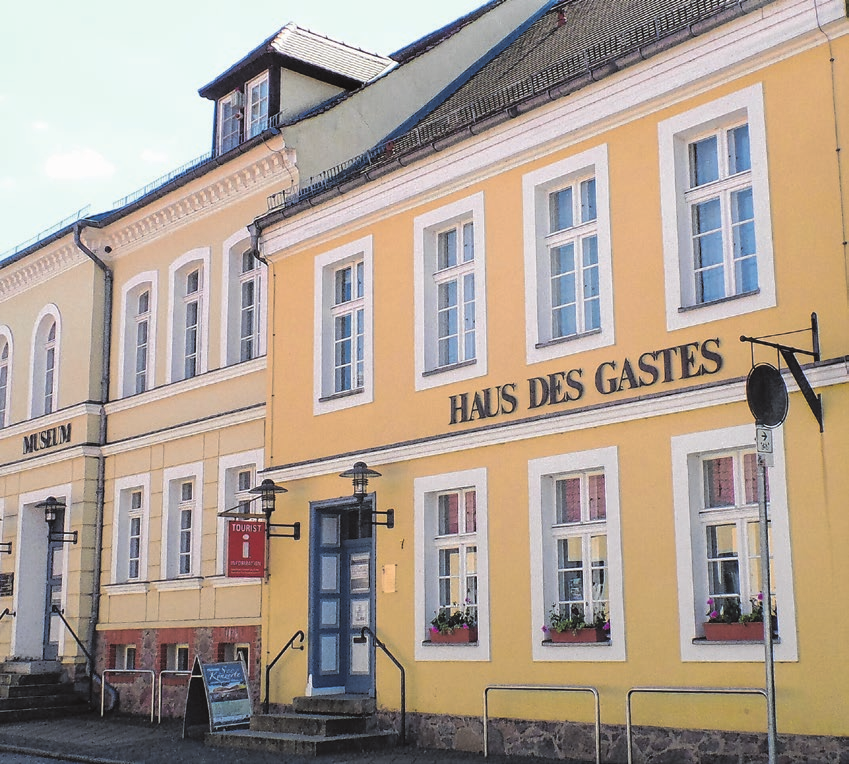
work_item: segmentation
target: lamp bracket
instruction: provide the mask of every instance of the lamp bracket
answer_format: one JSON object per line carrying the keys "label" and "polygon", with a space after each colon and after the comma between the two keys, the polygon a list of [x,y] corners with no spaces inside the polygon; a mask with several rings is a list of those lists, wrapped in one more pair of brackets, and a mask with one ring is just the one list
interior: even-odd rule
{"label": "lamp bracket", "polygon": [[[390,529],[394,529],[394,508],[390,508],[384,511],[372,510],[371,524],[374,526],[382,525]],[[378,520],[377,516],[384,516],[385,520]]]}
{"label": "lamp bracket", "polygon": [[0,543],[0,553],[5,554],[12,554],[12,541],[8,542],[4,542]]}
{"label": "lamp bracket", "polygon": [[816,364],[821,361],[817,313],[813,312],[811,316],[811,328],[784,333],[788,334],[805,333],[810,331],[812,348],[811,350],[802,349],[780,343],[767,341],[765,337],[773,337],[782,335],[767,335],[763,337],[749,337],[744,335],[740,337],[740,342],[748,342],[752,345],[760,345],[776,349],[784,360],[819,425],[820,432],[823,432],[823,421],[822,396],[815,393],[807,379],[803,370],[796,357],[798,355],[810,356]]}
{"label": "lamp bracket", "polygon": [[76,545],[78,542],[78,530],[67,532],[51,531],[49,535],[49,542],[70,543]]}
{"label": "lamp bracket", "polygon": [[[300,540],[300,522],[296,522],[291,524],[281,524],[267,523],[266,528],[268,538],[290,538],[294,540]],[[288,529],[289,532],[283,533],[277,533],[273,532],[273,529]]]}

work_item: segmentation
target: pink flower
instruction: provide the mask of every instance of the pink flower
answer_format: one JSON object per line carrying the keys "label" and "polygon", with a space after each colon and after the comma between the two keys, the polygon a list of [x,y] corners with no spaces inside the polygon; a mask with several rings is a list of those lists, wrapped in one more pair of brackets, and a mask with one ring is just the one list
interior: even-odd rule
{"label": "pink flower", "polygon": [[468,630],[469,627],[468,624],[464,624],[463,623],[462,628]]}
{"label": "pink flower", "polygon": [[709,606],[713,606],[714,604],[714,599],[712,598],[708,598],[707,603]]}
{"label": "pink flower", "polygon": [[760,592],[757,597],[758,601],[763,601],[763,594],[764,593]]}
{"label": "pink flower", "polygon": [[719,616],[719,612],[715,610],[714,610],[710,612],[709,617],[709,618],[714,619],[718,618]]}
{"label": "pink flower", "polygon": [[545,625],[544,625],[541,627],[543,632],[548,632],[548,627]]}
{"label": "pink flower", "polygon": [[431,626],[430,630],[432,631],[430,632],[436,633],[439,631],[437,627],[435,626]]}
{"label": "pink flower", "polygon": [[603,629],[605,631],[610,631],[610,622],[609,620],[604,624]]}

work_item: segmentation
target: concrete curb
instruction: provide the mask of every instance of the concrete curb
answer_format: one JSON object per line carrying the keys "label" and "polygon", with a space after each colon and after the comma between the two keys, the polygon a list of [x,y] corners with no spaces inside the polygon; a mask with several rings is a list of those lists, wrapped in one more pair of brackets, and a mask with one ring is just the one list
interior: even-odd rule
{"label": "concrete curb", "polygon": [[134,764],[134,762],[123,760],[117,760],[71,753],[62,753],[54,751],[11,745],[0,743],[0,752],[15,753],[15,754],[77,762],[81,762],[84,764]]}

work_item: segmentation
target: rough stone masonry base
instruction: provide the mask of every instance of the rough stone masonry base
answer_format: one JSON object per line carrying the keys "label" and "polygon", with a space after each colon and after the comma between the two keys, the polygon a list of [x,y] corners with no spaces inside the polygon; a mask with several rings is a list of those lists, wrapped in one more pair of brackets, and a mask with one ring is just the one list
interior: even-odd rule
{"label": "rough stone masonry base", "polygon": [[[704,761],[713,764],[758,764],[767,762],[766,734],[640,726],[633,729],[634,764],[696,764]],[[593,762],[595,758],[593,725],[572,722],[552,722],[498,718],[490,718],[489,723],[489,753]],[[483,752],[483,725],[481,717],[407,713],[407,741],[417,747]],[[849,764],[849,738],[799,735],[778,735],[778,751],[780,764]],[[601,725],[601,761],[610,764],[625,764],[628,756],[625,725]],[[382,709],[378,711],[381,726],[398,729],[400,713]]]}

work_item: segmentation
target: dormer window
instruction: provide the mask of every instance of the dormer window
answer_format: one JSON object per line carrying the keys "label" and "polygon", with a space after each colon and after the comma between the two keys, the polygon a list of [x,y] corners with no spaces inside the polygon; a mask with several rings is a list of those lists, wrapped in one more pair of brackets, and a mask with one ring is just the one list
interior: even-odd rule
{"label": "dormer window", "polygon": [[262,132],[268,125],[269,101],[269,80],[268,73],[267,71],[247,84],[246,91],[247,113],[248,119],[246,127],[246,137],[250,138]]}
{"label": "dormer window", "polygon": [[239,145],[241,138],[242,122],[244,114],[244,96],[241,90],[234,90],[219,101],[219,149],[220,153],[226,152]]}

